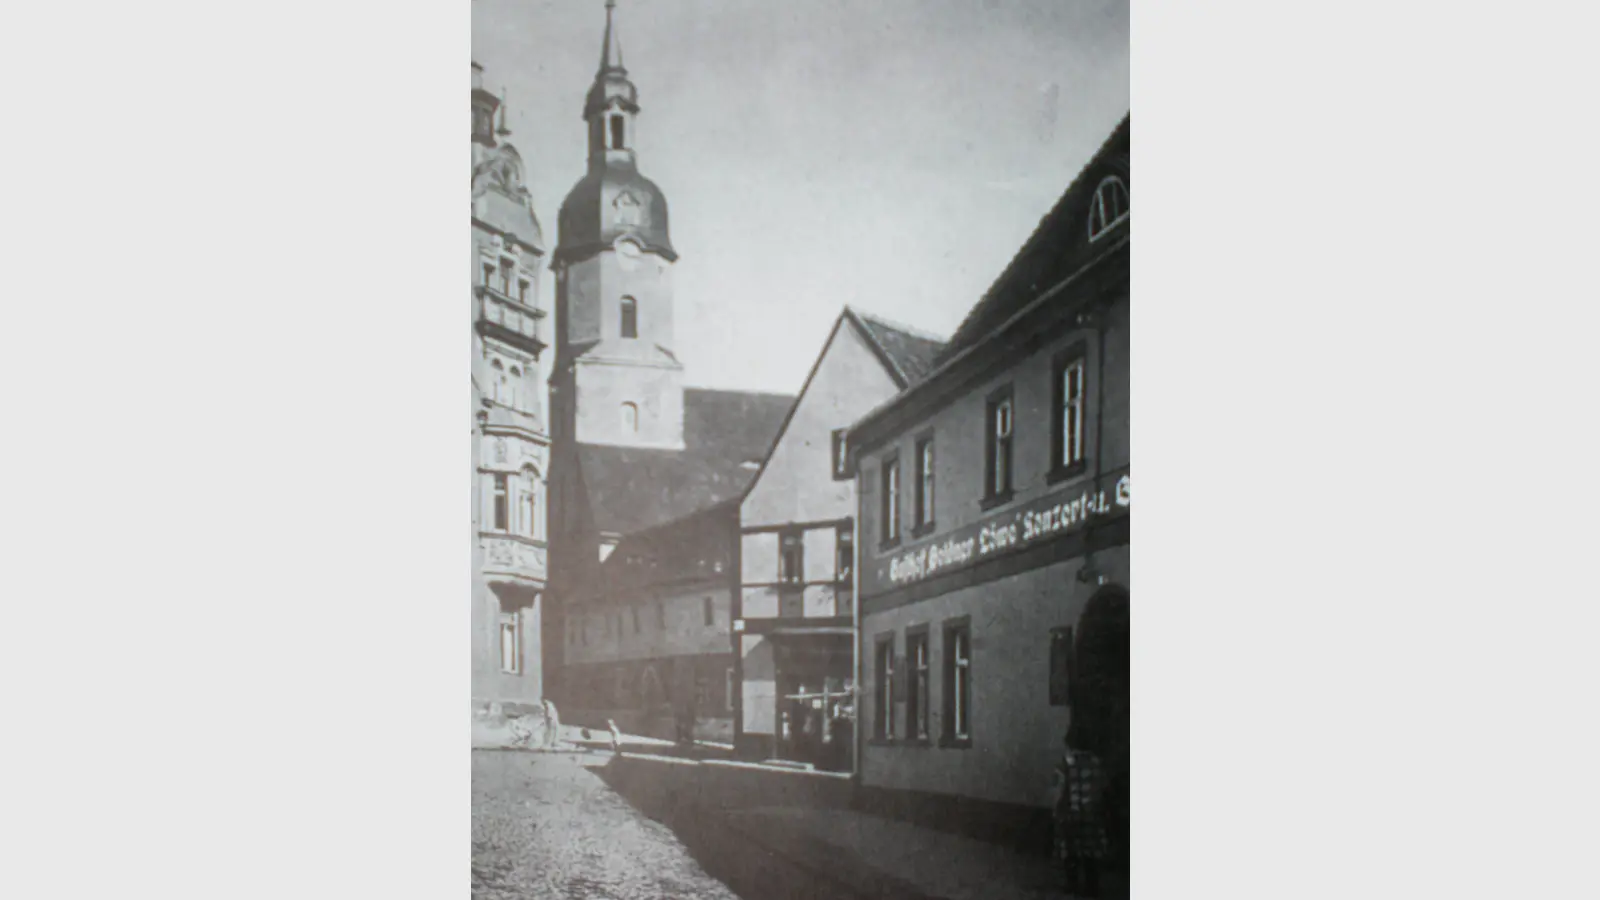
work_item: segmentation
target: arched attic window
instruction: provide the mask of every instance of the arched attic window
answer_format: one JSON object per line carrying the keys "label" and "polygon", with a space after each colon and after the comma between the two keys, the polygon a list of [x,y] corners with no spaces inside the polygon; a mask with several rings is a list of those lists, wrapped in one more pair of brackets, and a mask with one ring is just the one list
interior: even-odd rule
{"label": "arched attic window", "polygon": [[620,333],[622,338],[631,339],[637,338],[638,334],[637,322],[638,318],[637,302],[632,296],[626,296],[621,299],[620,311],[621,315]]}
{"label": "arched attic window", "polygon": [[1130,194],[1125,184],[1118,176],[1109,176],[1101,181],[1097,188],[1091,205],[1089,217],[1089,237],[1091,241],[1097,240],[1112,228],[1128,218],[1130,211]]}

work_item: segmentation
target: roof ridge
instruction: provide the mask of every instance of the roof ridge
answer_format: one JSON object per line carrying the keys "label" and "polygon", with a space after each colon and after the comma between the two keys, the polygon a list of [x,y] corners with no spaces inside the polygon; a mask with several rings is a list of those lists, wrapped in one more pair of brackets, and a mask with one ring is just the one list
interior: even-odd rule
{"label": "roof ridge", "polygon": [[847,309],[860,318],[873,324],[892,329],[917,338],[941,344],[948,343],[948,336],[940,336],[932,332],[872,313],[852,305],[847,305]]}

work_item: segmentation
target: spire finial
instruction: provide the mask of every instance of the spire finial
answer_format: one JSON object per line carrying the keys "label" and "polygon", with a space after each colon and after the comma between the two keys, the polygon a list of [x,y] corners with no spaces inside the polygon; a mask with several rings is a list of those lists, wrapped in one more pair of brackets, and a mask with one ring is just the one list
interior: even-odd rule
{"label": "spire finial", "polygon": [[[615,7],[615,0],[606,0],[605,6],[607,18],[602,57],[600,69],[604,72],[610,69],[620,70],[625,72],[620,44],[613,23],[613,11]],[[611,62],[615,56],[615,63]]]}

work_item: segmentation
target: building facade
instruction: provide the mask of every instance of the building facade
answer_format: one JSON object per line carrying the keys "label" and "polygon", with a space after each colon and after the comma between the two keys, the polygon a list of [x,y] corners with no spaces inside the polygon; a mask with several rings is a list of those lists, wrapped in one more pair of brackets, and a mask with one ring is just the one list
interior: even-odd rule
{"label": "building facade", "polygon": [[956,332],[931,375],[850,427],[846,457],[857,484],[861,685],[860,784],[867,799],[951,815],[1021,837],[1047,835],[1055,769],[1069,726],[1077,727],[1115,774],[1125,815],[1127,776],[1127,618],[1129,583],[1129,122],[1125,118]]}
{"label": "building facade", "polygon": [[738,565],[732,638],[737,688],[734,744],[742,757],[775,757],[846,771],[853,765],[854,693],[854,637],[853,578],[856,505],[854,483],[840,477],[843,428],[926,373],[943,342],[847,308],[837,319],[776,440],[738,504]]}
{"label": "building facade", "polygon": [[[736,517],[707,512],[740,494],[758,468],[793,397],[687,387],[676,351],[673,271],[680,259],[671,239],[666,195],[639,170],[639,93],[624,66],[614,9],[608,2],[599,69],[581,107],[588,137],[586,172],[571,189],[559,212],[559,242],[552,256],[558,325],[551,379],[550,603],[546,612],[545,649],[549,665],[559,670],[555,692],[566,721],[602,723],[607,716],[648,728],[660,710],[686,708],[704,695],[726,698],[731,577],[727,574],[736,538]],[[656,559],[655,568],[624,565],[624,559]],[[706,593],[706,580],[716,580],[722,592]],[[704,625],[708,595],[713,625]]]}
{"label": "building facade", "polygon": [[472,684],[474,708],[497,706],[510,712],[535,707],[543,696],[542,599],[546,585],[545,502],[550,440],[544,419],[544,382],[540,372],[542,310],[538,298],[539,274],[545,253],[540,225],[533,211],[522,160],[507,138],[502,101],[483,88],[481,67],[473,63],[471,304],[472,366]]}

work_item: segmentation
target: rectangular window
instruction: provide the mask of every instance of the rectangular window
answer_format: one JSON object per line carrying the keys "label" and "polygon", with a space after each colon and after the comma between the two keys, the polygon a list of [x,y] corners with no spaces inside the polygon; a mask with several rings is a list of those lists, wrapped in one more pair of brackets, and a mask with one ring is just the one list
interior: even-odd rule
{"label": "rectangular window", "polygon": [[635,605],[631,609],[633,632],[636,635],[640,634],[641,630],[639,606]]}
{"label": "rectangular window", "polygon": [[1007,385],[990,396],[986,409],[986,473],[985,502],[991,504],[1003,502],[1010,498],[1013,488],[1013,447],[1014,413],[1011,386]]}
{"label": "rectangular window", "polygon": [[482,273],[482,285],[487,288],[493,286],[496,269],[494,263],[488,260],[483,260],[481,265]]}
{"label": "rectangular window", "polygon": [[927,740],[929,733],[929,676],[928,635],[925,626],[920,632],[907,631],[907,661],[909,669],[909,682],[907,688],[908,718],[907,737],[916,740]]}
{"label": "rectangular window", "polygon": [[708,596],[703,599],[703,607],[704,625],[711,628],[715,623],[715,614],[714,603],[712,597]]}
{"label": "rectangular window", "polygon": [[500,618],[500,655],[501,671],[513,674],[520,674],[520,622],[517,612],[502,612]]}
{"label": "rectangular window", "polygon": [[637,301],[631,297],[623,297],[620,306],[620,334],[622,338],[629,339],[638,338]]}
{"label": "rectangular window", "polygon": [[834,480],[844,480],[848,478],[847,467],[847,436],[846,429],[841,428],[834,430],[831,434],[831,444],[832,468]]}
{"label": "rectangular window", "polygon": [[1073,683],[1074,655],[1073,630],[1070,626],[1050,629],[1050,667],[1049,702],[1051,706],[1070,706]]}
{"label": "rectangular window", "polygon": [[875,670],[876,686],[874,708],[874,734],[878,740],[892,740],[894,735],[893,722],[893,682],[894,678],[893,643],[893,634],[879,637],[875,649]]}
{"label": "rectangular window", "polygon": [[503,257],[501,261],[500,282],[501,293],[508,297],[514,296],[512,291],[515,275],[516,265],[514,259]]}
{"label": "rectangular window", "polygon": [[836,572],[838,581],[848,583],[851,579],[853,572],[854,555],[853,538],[853,528],[849,526],[840,526],[837,531],[837,549]]}
{"label": "rectangular window", "polygon": [[610,117],[611,137],[611,149],[620,150],[625,148],[625,119],[620,115],[613,115]]}
{"label": "rectangular window", "polygon": [[502,473],[493,475],[493,492],[494,528],[500,531],[508,530],[509,520],[508,476]]}
{"label": "rectangular window", "polygon": [[882,539],[885,544],[893,544],[900,539],[899,522],[900,496],[899,467],[899,459],[897,455],[884,461],[882,465],[881,482],[881,501]]}
{"label": "rectangular window", "polygon": [[971,705],[972,701],[971,644],[970,620],[965,618],[947,623],[944,628],[944,668],[945,718],[944,737],[950,744],[965,744],[970,742]]}
{"label": "rectangular window", "polygon": [[1080,346],[1057,357],[1054,365],[1053,394],[1052,462],[1050,477],[1056,479],[1076,474],[1084,470],[1086,455],[1086,377],[1085,354]]}
{"label": "rectangular window", "polygon": [[919,441],[916,446],[916,479],[914,499],[914,510],[915,530],[921,532],[931,528],[934,523],[934,446],[932,437],[928,437]]}
{"label": "rectangular window", "polygon": [[664,601],[658,600],[655,605],[657,626],[658,630],[665,631],[666,627],[665,608]]}
{"label": "rectangular window", "polygon": [[801,584],[804,579],[804,552],[803,535],[799,532],[784,532],[780,538],[780,581],[791,584]]}
{"label": "rectangular window", "polygon": [[531,283],[529,279],[523,278],[518,280],[518,301],[524,305],[530,305],[530,295]]}

